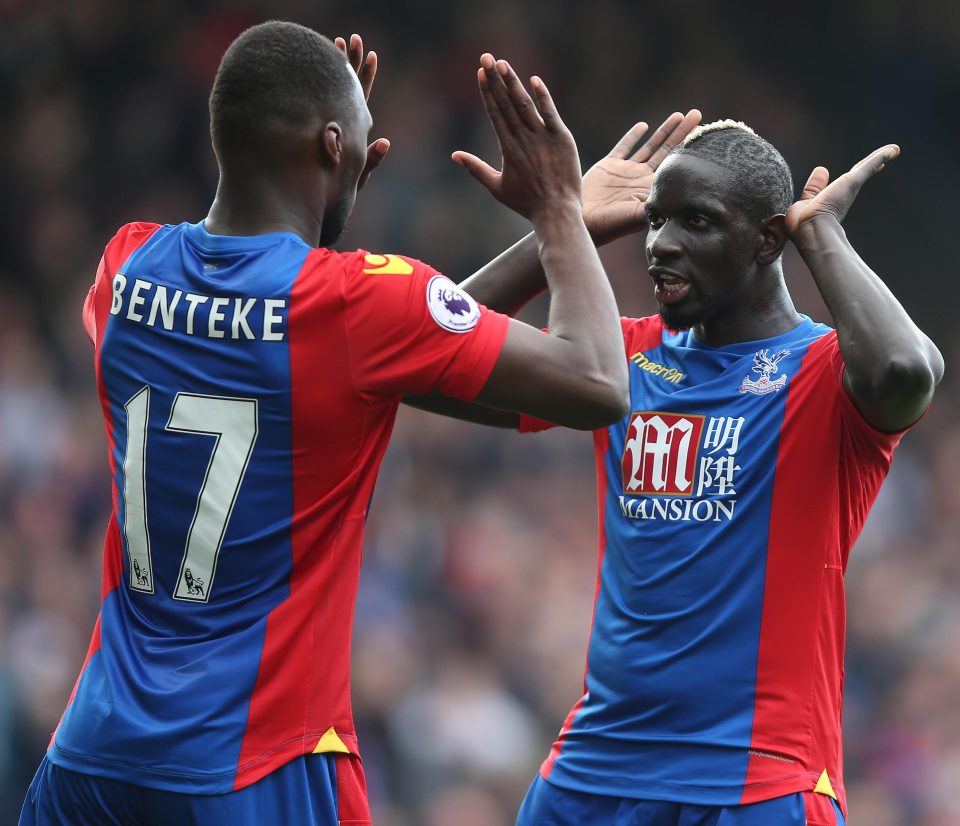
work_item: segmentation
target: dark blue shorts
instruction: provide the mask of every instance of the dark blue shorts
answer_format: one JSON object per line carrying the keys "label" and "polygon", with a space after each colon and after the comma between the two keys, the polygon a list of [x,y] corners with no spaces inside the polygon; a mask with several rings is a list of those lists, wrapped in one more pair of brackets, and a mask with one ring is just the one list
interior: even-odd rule
{"label": "dark blue shorts", "polygon": [[44,758],[28,791],[18,826],[190,826],[254,826],[292,824],[307,826],[369,826],[370,821],[360,760],[352,755],[325,753],[307,755],[291,761],[259,781],[241,790],[219,795],[201,795],[157,790],[63,769]]}
{"label": "dark blue shorts", "polygon": [[561,788],[544,780],[538,774],[529,790],[519,812],[516,826],[582,826],[587,823],[608,826],[806,826],[846,826],[838,804],[830,798],[810,792],[793,794],[747,805],[713,806],[616,797],[581,793]]}

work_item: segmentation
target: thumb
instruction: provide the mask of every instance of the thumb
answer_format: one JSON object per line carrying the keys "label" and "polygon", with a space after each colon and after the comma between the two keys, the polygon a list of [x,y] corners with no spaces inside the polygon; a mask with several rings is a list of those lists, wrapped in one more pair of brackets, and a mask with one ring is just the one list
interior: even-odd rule
{"label": "thumb", "polygon": [[817,166],[810,175],[802,191],[801,200],[805,200],[812,199],[824,189],[829,181],[829,172],[824,166]]}
{"label": "thumb", "polygon": [[372,171],[381,163],[388,153],[390,146],[389,140],[385,138],[379,138],[368,146],[366,159],[364,168],[358,181],[358,190],[363,187]]}
{"label": "thumb", "polygon": [[457,150],[452,155],[452,160],[459,165],[463,166],[478,182],[491,192],[496,188],[500,178],[500,173],[476,156],[470,153]]}

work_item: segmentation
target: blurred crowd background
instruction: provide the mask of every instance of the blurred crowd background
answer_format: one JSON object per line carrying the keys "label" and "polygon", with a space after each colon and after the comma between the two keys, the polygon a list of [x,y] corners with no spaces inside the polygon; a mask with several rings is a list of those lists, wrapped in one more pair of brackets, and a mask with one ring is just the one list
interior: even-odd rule
{"label": "blurred crowd background", "polygon": [[[546,79],[588,165],[600,157],[636,119],[657,123],[673,110],[699,106],[707,118],[742,117],[783,151],[800,186],[816,163],[839,173],[881,143],[897,141],[904,155],[862,192],[845,224],[852,241],[946,354],[948,374],[927,417],[905,440],[848,570],[846,769],[852,826],[960,825],[960,390],[951,368],[960,361],[960,334],[953,320],[960,295],[955,259],[960,183],[960,5],[952,0],[814,0],[791,4],[749,2],[484,2],[350,3],[327,0],[139,0],[0,0],[0,662],[0,824],[12,823],[81,665],[98,606],[102,539],[111,502],[103,430],[79,308],[107,239],[127,220],[175,222],[202,218],[215,189],[216,168],[207,137],[206,95],[222,51],[242,28],[273,16],[297,20],[332,36],[359,31],[380,56],[381,70],[371,101],[375,135],[392,139],[391,154],[362,194],[342,245],[418,256],[460,280],[528,230],[448,159],[456,147],[496,158],[473,79],[480,52],[487,49]],[[369,523],[353,653],[355,707],[375,818],[380,826],[496,826],[510,823],[524,792],[581,687],[596,567],[595,493],[590,435],[563,431],[530,436],[491,431],[404,410],[382,472]],[[640,239],[633,237],[603,251],[625,316],[654,310]],[[799,307],[820,320],[828,318],[798,257],[788,251],[787,272]],[[543,302],[530,308],[527,319],[542,324]]]}

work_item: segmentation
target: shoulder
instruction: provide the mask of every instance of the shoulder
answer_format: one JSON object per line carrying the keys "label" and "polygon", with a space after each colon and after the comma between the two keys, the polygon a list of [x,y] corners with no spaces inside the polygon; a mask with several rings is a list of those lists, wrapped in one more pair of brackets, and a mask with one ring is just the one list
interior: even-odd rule
{"label": "shoulder", "polygon": [[630,356],[639,351],[653,348],[661,344],[664,328],[662,319],[657,315],[638,318],[620,317],[626,353]]}
{"label": "shoulder", "polygon": [[119,247],[129,247],[133,249],[141,245],[164,225],[151,222],[131,222],[120,227],[107,245],[108,249]]}
{"label": "shoulder", "polygon": [[360,277],[373,277],[375,282],[378,276],[383,277],[406,277],[422,273],[435,274],[436,270],[418,259],[394,253],[375,253],[362,249],[350,252],[333,253],[349,275]]}
{"label": "shoulder", "polygon": [[103,257],[98,273],[97,281],[104,276],[112,278],[128,260],[132,254],[146,243],[163,225],[149,222],[133,222],[121,226],[107,244],[104,250]]}
{"label": "shoulder", "polygon": [[803,358],[804,366],[809,368],[818,365],[843,365],[836,331],[827,325],[818,323],[813,326],[807,339],[801,343],[806,345]]}
{"label": "shoulder", "polygon": [[450,315],[454,331],[462,331],[459,322],[465,320],[475,322],[480,313],[477,303],[451,280],[433,267],[415,258],[392,253],[388,254],[372,253],[364,250],[339,255],[344,271],[346,297],[354,301],[373,302],[386,311],[405,313],[420,308],[424,313],[428,310],[440,324],[438,314],[443,317]]}
{"label": "shoulder", "polygon": [[341,252],[322,247],[310,250],[299,277],[302,287],[316,288],[323,283],[328,289],[338,283],[345,298],[355,301],[365,296],[370,298],[378,296],[387,300],[390,295],[396,296],[407,293],[426,276],[436,274],[435,270],[417,259],[395,254],[372,253],[363,249]]}

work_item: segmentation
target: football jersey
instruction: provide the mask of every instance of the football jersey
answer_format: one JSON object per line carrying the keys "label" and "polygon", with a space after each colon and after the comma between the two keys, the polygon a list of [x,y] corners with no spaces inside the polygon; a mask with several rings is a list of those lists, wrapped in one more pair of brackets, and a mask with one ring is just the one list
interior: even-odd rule
{"label": "football jersey", "polygon": [[349,698],[349,652],[365,515],[401,396],[437,390],[469,401],[484,386],[505,340],[508,318],[488,311],[429,266],[405,257],[311,248],[292,232],[240,237],[210,235],[201,224],[127,224],[107,246],[83,315],[95,347],[96,380],[106,425],[114,505],[105,543],[101,610],[83,669],[48,752],[49,760],[66,768],[166,790],[216,794],[245,787],[302,753],[358,751]]}
{"label": "football jersey", "polygon": [[[843,364],[834,331],[805,317],[797,327],[776,338],[709,347],[691,333],[667,331],[658,317],[622,321],[630,375],[631,411],[622,421],[594,433],[598,485],[600,554],[595,609],[588,650],[584,694],[571,711],[540,773],[551,782],[576,791],[712,805],[747,803],[801,791],[819,790],[844,804],[840,727],[845,616],[843,576],[849,553],[887,471],[900,435],[879,433],[865,422],[842,388]],[[532,430],[547,425],[524,418],[521,429]]]}

